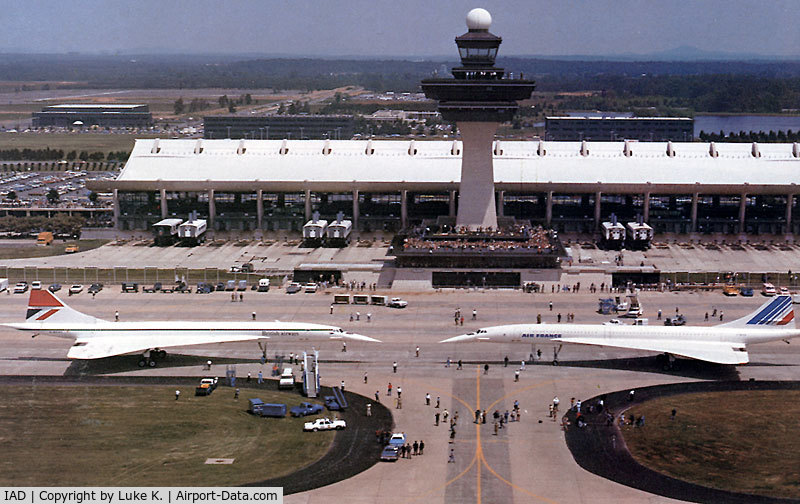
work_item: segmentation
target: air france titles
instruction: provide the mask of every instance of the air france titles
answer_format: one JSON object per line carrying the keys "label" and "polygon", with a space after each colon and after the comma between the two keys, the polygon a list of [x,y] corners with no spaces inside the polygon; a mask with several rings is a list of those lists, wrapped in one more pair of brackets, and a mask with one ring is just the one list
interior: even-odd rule
{"label": "air france titles", "polygon": [[523,339],[528,338],[534,338],[541,339],[539,338],[552,339],[561,339],[562,335],[559,333],[523,333],[522,336]]}

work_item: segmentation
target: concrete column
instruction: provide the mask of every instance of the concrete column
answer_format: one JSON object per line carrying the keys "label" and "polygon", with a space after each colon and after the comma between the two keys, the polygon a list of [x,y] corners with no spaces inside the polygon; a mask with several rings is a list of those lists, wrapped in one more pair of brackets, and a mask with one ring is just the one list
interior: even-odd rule
{"label": "concrete column", "polygon": [[649,220],[650,206],[650,201],[651,193],[647,192],[642,196],[644,197],[643,206],[643,220],[646,224]]}
{"label": "concrete column", "polygon": [[553,191],[548,191],[547,194],[546,208],[546,212],[545,217],[546,225],[550,226],[552,221],[552,217],[553,195]]}
{"label": "concrete column", "polygon": [[747,194],[742,194],[741,196],[739,210],[739,233],[744,233],[745,229],[746,204]]}
{"label": "concrete column", "polygon": [[120,209],[118,189],[113,189],[113,221],[115,229],[120,229],[119,222],[120,213]]}
{"label": "concrete column", "polygon": [[216,216],[216,212],[214,199],[214,195],[215,191],[212,189],[208,189],[209,209],[209,216],[208,229],[214,229],[214,224]]}
{"label": "concrete column", "polygon": [[500,217],[504,217],[504,195],[505,191],[498,191],[497,196],[497,215]]}
{"label": "concrete column", "polygon": [[355,188],[352,193],[353,195],[353,230],[358,232],[359,228],[359,218],[360,214],[359,209],[359,191]]}
{"label": "concrete column", "polygon": [[162,219],[166,219],[168,215],[168,207],[166,195],[166,189],[160,189],[160,195],[161,217]]}
{"label": "concrete column", "polygon": [[449,217],[456,217],[456,196],[457,192],[454,190],[450,190],[449,193]]}
{"label": "concrete column", "polygon": [[784,231],[785,234],[792,234],[792,209],[794,194],[788,194],[787,197],[786,213],[785,214],[786,228]]}
{"label": "concrete column", "polygon": [[697,232],[697,223],[698,205],[699,193],[693,193],[692,197],[691,212],[691,232]]}
{"label": "concrete column", "polygon": [[494,122],[482,122],[460,121],[457,125],[461,133],[463,149],[461,171],[461,179],[459,188],[460,196],[460,202],[457,214],[456,225],[472,229],[492,227],[497,228],[497,216],[495,200],[492,146],[495,132],[500,123]]}
{"label": "concrete column", "polygon": [[601,201],[602,193],[598,191],[595,194],[594,217],[594,230],[597,231],[599,230],[601,221]]}
{"label": "concrete column", "polygon": [[304,206],[305,204],[304,211],[305,221],[310,220],[312,215],[311,194],[311,190],[305,190],[304,201]]}
{"label": "concrete column", "polygon": [[401,228],[406,228],[408,225],[408,209],[407,205],[408,195],[408,190],[401,190],[400,194],[401,204]]}
{"label": "concrete column", "polygon": [[261,231],[263,224],[263,216],[264,212],[263,203],[263,190],[259,189],[257,192],[257,229]]}

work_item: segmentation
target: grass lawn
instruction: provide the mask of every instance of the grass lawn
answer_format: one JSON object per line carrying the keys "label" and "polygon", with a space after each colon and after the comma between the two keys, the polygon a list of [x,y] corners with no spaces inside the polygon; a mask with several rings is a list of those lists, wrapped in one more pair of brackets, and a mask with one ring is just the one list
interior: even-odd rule
{"label": "grass lawn", "polygon": [[43,149],[48,147],[55,150],[62,149],[67,153],[73,150],[78,151],[96,152],[98,151],[106,153],[110,151],[132,151],[136,138],[153,138],[165,135],[143,133],[131,134],[71,133],[50,133],[46,134],[36,133],[0,133],[0,150],[19,148]]}
{"label": "grass lawn", "polygon": [[[259,418],[246,413],[248,398],[259,397],[266,402],[281,402],[290,407],[302,401],[297,394],[267,390],[242,389],[239,400],[234,400],[232,388],[220,387],[209,397],[194,397],[194,387],[181,386],[181,400],[175,401],[175,387],[155,386],[16,386],[5,386],[0,404],[0,436],[4,452],[0,460],[0,486],[17,486],[227,486],[255,482],[290,473],[322,457],[331,445],[334,432],[303,433],[302,424],[309,418]],[[234,458],[231,465],[206,465],[207,458]]]}
{"label": "grass lawn", "polygon": [[[800,412],[800,391],[733,391],[722,393],[700,393],[679,395],[648,401],[629,410],[628,414],[645,415],[645,427],[622,426],[625,441],[631,453],[638,462],[654,470],[687,481],[715,488],[738,492],[786,498],[800,498],[800,424],[797,419]],[[676,420],[670,420],[672,408],[677,410]]]}
{"label": "grass lawn", "polygon": [[12,259],[42,257],[52,256],[65,254],[65,247],[72,245],[77,245],[80,251],[90,250],[102,246],[111,240],[97,239],[90,240],[64,241],[58,240],[54,240],[52,244],[48,246],[38,246],[33,242],[20,242],[19,244],[12,242],[6,242],[6,244],[0,246],[0,259]]}

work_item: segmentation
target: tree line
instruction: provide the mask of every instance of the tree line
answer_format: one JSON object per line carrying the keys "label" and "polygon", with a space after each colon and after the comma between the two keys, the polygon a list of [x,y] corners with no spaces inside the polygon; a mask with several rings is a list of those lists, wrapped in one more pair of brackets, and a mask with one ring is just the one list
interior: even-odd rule
{"label": "tree line", "polygon": [[130,155],[130,151],[111,151],[107,153],[100,151],[93,152],[72,150],[65,154],[64,149],[51,149],[49,147],[42,149],[31,149],[27,148],[23,149],[10,149],[0,150],[0,160],[5,161],[46,161],[63,160],[72,161],[76,160],[87,161],[117,161],[122,162],[127,161]]}
{"label": "tree line", "polygon": [[27,234],[46,231],[50,231],[57,235],[80,236],[80,232],[85,223],[85,218],[77,216],[70,216],[64,213],[55,213],[52,217],[40,216],[6,216],[0,217],[0,230],[8,232],[21,233]]}
{"label": "tree line", "polygon": [[[500,58],[497,63],[516,76],[522,75],[537,82],[537,91],[551,93],[596,92],[588,97],[564,96],[565,107],[587,109],[593,107],[611,110],[647,109],[656,108],[654,114],[713,112],[779,113],[787,109],[800,111],[800,61],[654,61],[555,60],[538,58]],[[359,86],[379,92],[388,90],[414,92],[419,91],[420,80],[438,73],[443,78],[456,63],[455,59],[420,61],[372,59],[360,60],[252,58],[206,55],[143,55],[131,66],[130,56],[40,55],[7,55],[0,55],[0,79],[12,81],[81,81],[80,87],[137,88],[181,88],[289,89],[305,91],[350,86]],[[235,99],[219,106],[236,109]],[[194,107],[201,111],[204,104],[195,101]],[[184,112],[193,107],[184,103]]]}
{"label": "tree line", "polygon": [[796,132],[789,130],[785,132],[781,130],[776,132],[771,130],[768,133],[763,131],[756,132],[752,131],[747,132],[743,131],[725,133],[723,130],[718,133],[708,133],[701,131],[697,137],[704,142],[741,142],[748,143],[752,142],[765,143],[777,143],[800,142],[800,131]]}

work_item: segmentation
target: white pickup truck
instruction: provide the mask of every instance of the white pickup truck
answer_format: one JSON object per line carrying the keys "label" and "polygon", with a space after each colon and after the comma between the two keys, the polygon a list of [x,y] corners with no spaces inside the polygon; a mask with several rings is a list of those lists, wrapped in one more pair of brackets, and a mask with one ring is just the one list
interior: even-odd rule
{"label": "white pickup truck", "polygon": [[386,305],[392,308],[403,308],[407,307],[408,303],[408,302],[400,298],[392,298]]}
{"label": "white pickup truck", "polygon": [[304,431],[313,431],[315,432],[321,430],[338,430],[346,428],[346,421],[338,419],[319,418],[311,422],[306,422],[304,425]]}

